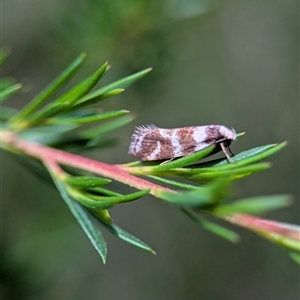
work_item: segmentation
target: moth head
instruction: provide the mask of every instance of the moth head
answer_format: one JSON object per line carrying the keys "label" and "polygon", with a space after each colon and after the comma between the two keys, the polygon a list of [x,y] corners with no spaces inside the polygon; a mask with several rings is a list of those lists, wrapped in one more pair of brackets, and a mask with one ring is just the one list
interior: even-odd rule
{"label": "moth head", "polygon": [[234,129],[232,128],[228,128],[224,126],[220,126],[219,130],[220,134],[222,137],[222,139],[217,142],[223,142],[225,146],[228,146],[236,140],[236,133]]}

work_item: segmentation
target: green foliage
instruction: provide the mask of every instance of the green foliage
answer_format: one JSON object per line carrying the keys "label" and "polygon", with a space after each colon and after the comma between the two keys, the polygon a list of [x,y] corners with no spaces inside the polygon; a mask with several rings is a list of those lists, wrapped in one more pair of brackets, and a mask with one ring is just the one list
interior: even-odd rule
{"label": "green foliage", "polygon": [[69,195],[60,181],[53,176],[53,180],[56,186],[62,197],[68,206],[71,212],[77,220],[80,225],[90,240],[94,247],[101,257],[104,263],[106,262],[107,249],[106,244],[101,232],[94,225],[91,221],[89,217],[88,212],[77,202],[72,199]]}
{"label": "green foliage", "polygon": [[229,229],[212,222],[210,222],[206,220],[201,216],[197,215],[193,212],[187,209],[182,209],[183,212],[190,218],[194,221],[199,224],[205,229],[220,237],[225,239],[231,242],[235,243],[239,241],[239,235],[233,231]]}
{"label": "green foliage", "polygon": [[239,200],[232,203],[224,204],[220,205],[213,210],[214,213],[218,215],[228,215],[236,213],[244,213],[249,214],[260,215],[272,210],[284,207],[284,206],[288,206],[291,204],[291,200],[290,196],[286,195],[281,195],[279,196],[270,196],[250,198]]}
{"label": "green foliage", "polygon": [[17,84],[9,86],[4,89],[3,88],[0,92],[0,103],[4,103],[5,101],[6,100],[15,93],[22,87],[20,84]]}
{"label": "green foliage", "polygon": [[[230,189],[232,182],[266,169],[271,165],[262,161],[286,147],[286,142],[275,145],[266,145],[244,151],[233,156],[234,162],[229,162],[226,158],[216,159],[204,162],[198,162],[213,153],[215,146],[210,146],[196,153],[161,164],[157,162],[135,162],[123,165],[112,165],[87,159],[64,151],[77,152],[96,147],[105,147],[113,142],[109,136],[111,132],[131,122],[133,117],[124,109],[106,112],[90,106],[123,92],[124,88],[147,75],[151,70],[149,68],[92,91],[109,67],[106,62],[91,75],[60,96],[53,97],[75,74],[84,62],[85,54],[80,54],[69,67],[35,97],[20,111],[1,105],[2,128],[1,145],[4,150],[35,157],[47,168],[41,172],[49,172],[56,187],[72,213],[105,263],[107,252],[105,240],[95,223],[95,219],[105,228],[120,239],[149,252],[154,253],[153,249],[139,239],[128,233],[113,222],[108,209],[115,205],[137,200],[147,194],[151,194],[178,208],[190,218],[207,230],[232,242],[236,242],[239,238],[235,232],[212,221],[207,221],[203,215],[221,219],[247,228],[285,248],[292,258],[299,263],[299,249],[297,242],[298,227],[284,225],[274,221],[271,227],[259,219],[248,218],[247,214],[260,215],[274,209],[282,208],[290,204],[290,197],[285,195],[279,196],[266,196],[230,201],[231,196]],[[2,104],[20,89],[20,85],[10,82],[0,92]],[[112,181],[117,181],[139,190],[123,194],[115,191],[111,184]],[[6,53],[1,52],[0,62],[4,62]],[[85,128],[86,123],[91,127]],[[243,136],[242,132],[237,139]]]}

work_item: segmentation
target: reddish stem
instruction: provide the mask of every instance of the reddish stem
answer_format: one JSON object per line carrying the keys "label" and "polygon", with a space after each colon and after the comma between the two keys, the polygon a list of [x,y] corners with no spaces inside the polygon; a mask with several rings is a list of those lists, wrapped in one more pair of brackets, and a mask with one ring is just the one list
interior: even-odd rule
{"label": "reddish stem", "polygon": [[111,165],[106,163],[97,161],[77,155],[66,152],[35,143],[24,140],[20,138],[12,132],[2,132],[2,141],[15,150],[18,150],[28,155],[36,158],[49,165],[49,162],[53,161],[52,167],[56,163],[73,167],[91,172],[115,180],[133,187],[140,190],[151,189],[150,193],[154,196],[157,196],[159,191],[165,190],[163,191],[175,192],[172,190],[161,186],[129,174],[124,171],[119,167],[115,165]]}
{"label": "reddish stem", "polygon": [[[175,191],[153,183],[127,173],[116,165],[112,165],[87,158],[52,148],[32,142],[27,141],[20,138],[15,134],[11,132],[1,132],[1,146],[8,149],[20,151],[38,159],[58,175],[63,172],[60,168],[59,164],[65,165],[88,171],[120,182],[141,190],[150,189],[150,193],[154,196],[158,197],[161,191],[175,192]],[[294,240],[300,240],[300,236],[299,229],[292,226],[293,225],[258,218],[242,214],[235,214],[224,218],[234,224],[259,232],[265,231],[274,232],[291,238]]]}
{"label": "reddish stem", "polygon": [[230,222],[249,229],[259,232],[263,231],[276,233],[281,235],[292,239],[300,242],[300,234],[299,227],[284,223],[263,219],[243,214],[236,214],[226,217],[225,219]]}

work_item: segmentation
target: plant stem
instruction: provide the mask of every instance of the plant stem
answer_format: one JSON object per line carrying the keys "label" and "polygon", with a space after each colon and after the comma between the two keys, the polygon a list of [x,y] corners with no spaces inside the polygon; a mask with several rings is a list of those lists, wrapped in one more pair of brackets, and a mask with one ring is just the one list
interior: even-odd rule
{"label": "plant stem", "polygon": [[[8,131],[0,131],[0,147],[8,151],[26,154],[39,160],[52,172],[58,176],[64,176],[64,171],[60,168],[60,164],[88,171],[117,181],[133,187],[140,190],[150,189],[150,194],[160,199],[161,192],[166,191],[176,193],[176,191],[156,184],[127,173],[121,166],[104,163],[49,147],[22,139],[15,133]],[[299,227],[288,224],[263,219],[243,214],[233,214],[228,216],[217,216],[229,222],[246,228],[252,230],[261,235],[267,236],[271,240],[283,243],[287,244],[288,242],[300,240],[300,236]],[[288,240],[282,240],[282,237],[286,237]],[[295,247],[293,244],[291,247]]]}
{"label": "plant stem", "polygon": [[298,226],[293,226],[293,225],[275,221],[268,220],[244,214],[236,214],[228,216],[224,218],[231,223],[250,229],[259,233],[265,232],[266,233],[275,233],[279,235],[284,236],[293,240],[300,241],[300,231]]}
{"label": "plant stem", "polygon": [[117,181],[128,185],[140,190],[151,189],[150,194],[157,197],[160,191],[174,192],[173,190],[153,183],[129,174],[116,165],[112,165],[102,162],[97,161],[77,155],[66,152],[22,139],[13,132],[3,131],[0,138],[1,143],[1,147],[11,151],[19,151],[37,159],[48,165],[51,160],[55,165],[55,163],[77,168],[79,169],[88,171]]}

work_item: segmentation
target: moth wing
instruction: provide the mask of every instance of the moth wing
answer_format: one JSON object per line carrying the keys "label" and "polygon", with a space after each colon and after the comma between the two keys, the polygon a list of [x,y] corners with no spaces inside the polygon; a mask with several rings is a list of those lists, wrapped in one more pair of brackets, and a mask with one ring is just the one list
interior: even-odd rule
{"label": "moth wing", "polygon": [[153,124],[148,125],[136,126],[133,134],[131,138],[131,142],[129,148],[129,153],[145,161],[152,160],[156,160],[163,159],[166,157],[162,157],[159,150],[164,148],[165,139],[159,134],[160,128]]}
{"label": "moth wing", "polygon": [[141,132],[145,132],[150,131],[154,129],[158,129],[160,128],[153,124],[148,124],[144,125],[136,126],[135,129],[134,133],[138,132],[136,131]]}
{"label": "moth wing", "polygon": [[175,144],[174,153],[174,158],[177,157],[183,157],[192,154],[201,150],[209,146],[209,144],[205,142],[194,144],[190,144],[182,145],[177,142],[178,141],[173,141],[174,146]]}
{"label": "moth wing", "polygon": [[174,158],[181,157],[186,155],[185,152],[186,154],[186,149],[188,149],[189,145],[183,145],[185,146],[181,145],[181,144],[178,139],[172,139],[172,143],[174,155],[173,156]]}
{"label": "moth wing", "polygon": [[145,160],[158,160],[169,159],[174,157],[172,151],[173,151],[173,147],[171,147],[170,143],[163,137],[159,135],[146,135],[144,138],[143,143],[143,147],[148,150],[148,153],[144,159]]}
{"label": "moth wing", "polygon": [[143,126],[149,129],[158,129],[160,128],[153,124],[148,124]]}

